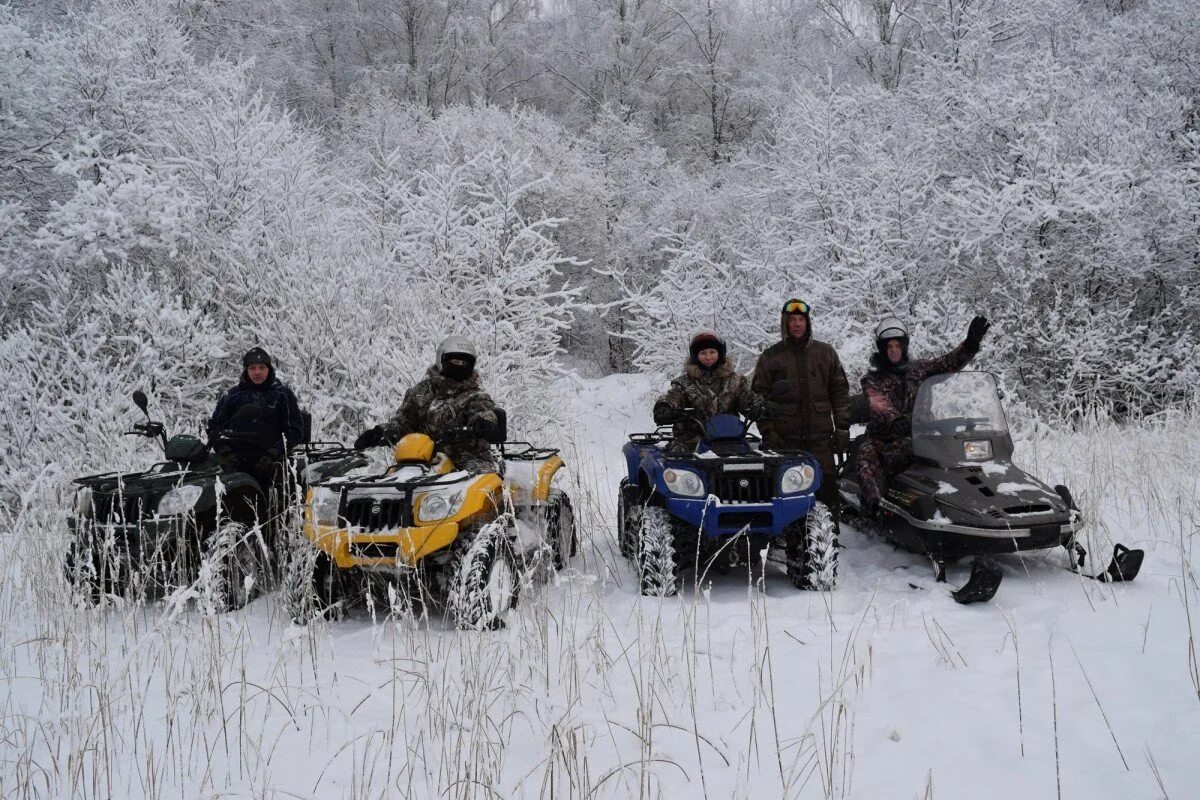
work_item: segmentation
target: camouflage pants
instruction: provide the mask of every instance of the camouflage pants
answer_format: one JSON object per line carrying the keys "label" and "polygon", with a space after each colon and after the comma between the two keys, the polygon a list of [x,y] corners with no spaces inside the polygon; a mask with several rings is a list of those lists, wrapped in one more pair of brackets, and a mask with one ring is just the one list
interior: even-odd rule
{"label": "camouflage pants", "polygon": [[858,479],[862,498],[865,504],[873,506],[878,504],[887,485],[894,476],[908,466],[913,458],[911,440],[907,438],[887,439],[871,437],[864,442],[858,452],[857,461]]}

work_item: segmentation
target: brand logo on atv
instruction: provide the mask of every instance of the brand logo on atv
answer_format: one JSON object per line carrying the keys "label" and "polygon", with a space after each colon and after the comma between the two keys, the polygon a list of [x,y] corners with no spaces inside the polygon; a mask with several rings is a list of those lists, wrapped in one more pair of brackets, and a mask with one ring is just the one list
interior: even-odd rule
{"label": "brand logo on atv", "polygon": [[746,479],[742,479],[738,482],[739,488],[747,488],[750,486],[750,482]]}
{"label": "brand logo on atv", "polygon": [[372,504],[370,511],[371,516],[378,516],[381,512],[381,503],[377,501]]}

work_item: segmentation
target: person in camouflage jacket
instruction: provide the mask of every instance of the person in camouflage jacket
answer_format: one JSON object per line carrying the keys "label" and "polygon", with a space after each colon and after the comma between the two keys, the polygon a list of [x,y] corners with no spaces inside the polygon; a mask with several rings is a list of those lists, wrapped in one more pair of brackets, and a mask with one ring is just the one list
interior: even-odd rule
{"label": "person in camouflage jacket", "polygon": [[[747,379],[737,373],[727,361],[725,342],[712,330],[698,332],[691,340],[688,359],[685,363],[684,372],[673,380],[667,393],[656,401],[653,412],[656,424],[674,424],[673,438],[668,449],[677,452],[693,452],[703,434],[698,420],[706,421],[717,414],[740,413],[753,420],[766,416],[769,410],[768,402],[752,391]],[[685,415],[684,409],[694,409]]]}
{"label": "person in camouflage jacket", "polygon": [[985,317],[977,316],[972,321],[965,341],[952,351],[936,358],[910,361],[908,355],[909,336],[905,323],[895,318],[885,319],[876,329],[876,351],[871,358],[871,369],[860,381],[870,410],[866,439],[859,450],[857,458],[858,477],[865,512],[877,518],[880,499],[889,481],[912,462],[911,417],[919,385],[928,377],[962,369],[978,352],[983,337],[990,326]]}
{"label": "person in camouflage jacket", "polygon": [[498,469],[488,438],[499,423],[494,401],[480,385],[475,370],[475,351],[468,339],[455,336],[445,339],[438,348],[436,364],[428,369],[425,378],[406,391],[399,409],[387,422],[364,431],[354,442],[355,449],[393,443],[410,433],[424,433],[437,442],[440,448],[454,463],[456,468],[479,473]]}

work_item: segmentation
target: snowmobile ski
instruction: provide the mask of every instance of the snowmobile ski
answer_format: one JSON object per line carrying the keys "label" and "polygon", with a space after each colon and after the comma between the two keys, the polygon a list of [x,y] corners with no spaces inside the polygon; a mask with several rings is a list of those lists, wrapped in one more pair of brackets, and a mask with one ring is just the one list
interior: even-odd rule
{"label": "snowmobile ski", "polygon": [[960,588],[951,592],[952,597],[958,604],[965,604],[990,601],[995,595],[1002,581],[1003,573],[995,563],[982,559],[977,559],[973,562],[971,574],[967,582]]}
{"label": "snowmobile ski", "polygon": [[1144,551],[1140,549],[1132,550],[1124,545],[1119,543],[1115,545],[1112,557],[1108,566],[1103,572],[1096,574],[1089,574],[1082,571],[1087,552],[1078,542],[1073,542],[1074,557],[1070,571],[1090,579],[1103,583],[1126,582],[1134,580],[1138,575],[1144,559]]}

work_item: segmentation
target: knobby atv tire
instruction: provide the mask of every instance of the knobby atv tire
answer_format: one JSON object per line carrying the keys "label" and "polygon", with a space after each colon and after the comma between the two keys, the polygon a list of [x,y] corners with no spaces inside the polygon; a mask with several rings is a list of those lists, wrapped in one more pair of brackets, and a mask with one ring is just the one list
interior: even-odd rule
{"label": "knobby atv tire", "polygon": [[837,544],[837,529],[832,514],[825,504],[816,502],[803,522],[803,539],[799,553],[788,562],[788,576],[796,587],[803,590],[828,591],[833,589],[836,583],[838,561]]}
{"label": "knobby atv tire", "polygon": [[627,478],[621,480],[618,497],[617,518],[617,535],[619,551],[623,557],[631,560],[635,558],[636,552],[636,540],[641,521],[642,507],[637,486],[631,486]]}
{"label": "knobby atv tire", "polygon": [[553,552],[553,563],[556,570],[563,569],[567,561],[577,554],[578,537],[574,513],[570,497],[560,490],[551,490],[545,510],[547,540]]}
{"label": "knobby atv tire", "polygon": [[465,630],[485,630],[503,627],[503,614],[518,604],[520,583],[515,556],[511,547],[510,534],[514,521],[506,515],[483,526],[473,535],[462,536],[454,545],[454,552],[445,568],[448,585],[447,610],[458,627]]}
{"label": "knobby atv tire", "polygon": [[316,618],[337,616],[342,607],[343,590],[340,571],[328,555],[310,542],[305,539],[295,543],[291,556],[285,563],[283,579],[282,596],[285,612],[296,625],[305,625]]}
{"label": "knobby atv tire", "polygon": [[671,518],[666,509],[650,505],[639,509],[636,548],[636,563],[638,571],[640,593],[644,596],[665,597],[676,595],[678,589],[678,572]]}
{"label": "knobby atv tire", "polygon": [[206,544],[200,571],[201,592],[213,613],[222,613],[242,608],[262,593],[267,575],[266,552],[258,531],[241,522],[223,520]]}
{"label": "knobby atv tire", "polygon": [[68,548],[64,563],[64,569],[68,583],[77,598],[87,606],[99,605],[107,595],[123,595],[127,587],[127,570],[122,568],[122,560],[115,552],[106,555],[104,545],[89,534],[72,541]]}

